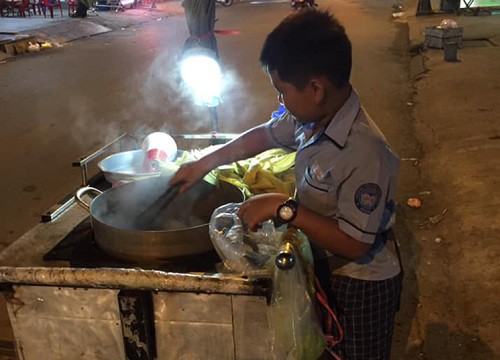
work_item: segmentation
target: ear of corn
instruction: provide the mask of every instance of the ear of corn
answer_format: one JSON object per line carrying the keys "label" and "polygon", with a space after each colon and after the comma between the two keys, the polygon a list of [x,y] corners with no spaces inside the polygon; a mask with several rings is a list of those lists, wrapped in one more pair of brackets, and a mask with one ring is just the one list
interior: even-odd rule
{"label": "ear of corn", "polygon": [[[212,184],[216,185],[218,181],[226,181],[242,189],[246,197],[256,194],[275,192],[286,194],[292,196],[295,189],[295,178],[294,173],[295,157],[295,153],[288,153],[281,149],[271,149],[248,159],[221,166],[205,176],[204,180]],[[170,167],[177,167],[184,163],[196,160],[212,151],[214,147],[210,147],[202,150],[185,151],[183,155],[170,165]]]}
{"label": "ear of corn", "polygon": [[226,166],[220,167],[218,176],[219,180],[230,182],[243,190],[247,196],[264,193],[275,192],[286,194],[292,196],[295,189],[295,180],[293,168],[295,164],[295,153],[288,153],[281,149],[273,149],[264,152],[254,157]]}

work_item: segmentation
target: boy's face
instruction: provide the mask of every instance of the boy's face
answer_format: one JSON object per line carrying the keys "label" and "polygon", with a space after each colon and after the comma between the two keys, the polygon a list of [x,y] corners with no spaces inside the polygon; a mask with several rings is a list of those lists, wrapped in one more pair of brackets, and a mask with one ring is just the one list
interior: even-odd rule
{"label": "boy's face", "polygon": [[310,85],[311,84],[306,85],[304,89],[299,89],[290,83],[281,80],[276,70],[268,71],[271,82],[279,94],[278,99],[297,120],[302,123],[316,122],[320,120],[321,116],[318,111],[317,102],[317,95]]}

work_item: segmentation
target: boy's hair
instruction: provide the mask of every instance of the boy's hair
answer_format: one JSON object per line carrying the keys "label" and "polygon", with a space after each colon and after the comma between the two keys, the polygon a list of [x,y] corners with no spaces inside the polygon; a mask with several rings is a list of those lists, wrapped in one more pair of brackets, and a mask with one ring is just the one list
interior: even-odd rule
{"label": "boy's hair", "polygon": [[334,16],[325,11],[309,10],[302,10],[286,17],[267,37],[260,55],[260,63],[269,71],[276,70],[281,80],[288,82],[301,90],[313,76],[326,76],[338,89],[348,84],[352,65],[351,44],[342,25],[336,20]]}

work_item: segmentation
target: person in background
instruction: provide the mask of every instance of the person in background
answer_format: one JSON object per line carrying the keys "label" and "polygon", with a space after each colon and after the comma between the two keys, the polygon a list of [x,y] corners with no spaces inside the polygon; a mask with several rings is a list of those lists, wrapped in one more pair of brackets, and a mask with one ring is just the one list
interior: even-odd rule
{"label": "person in background", "polygon": [[92,5],[92,0],[78,0],[77,7],[76,11],[70,16],[73,18],[86,18],[87,16],[87,11]]}
{"label": "person in background", "polygon": [[181,4],[184,9],[186,21],[190,37],[185,41],[184,50],[185,51],[193,47],[205,47],[215,52],[216,56],[218,56],[217,44],[214,32],[214,28],[216,19],[216,4],[215,0],[181,0]]}
{"label": "person in background", "polygon": [[295,176],[297,194],[295,199],[281,194],[271,193],[253,196],[241,205],[239,216],[251,230],[256,230],[263,221],[273,218],[296,227],[309,236],[315,259],[315,272],[323,288],[328,291],[331,305],[338,316],[344,331],[344,340],[333,349],[344,359],[390,359],[390,354],[395,315],[398,309],[402,287],[402,273],[399,260],[391,250],[393,243],[387,240],[394,221],[396,208],[395,197],[399,160],[389,147],[382,133],[361,106],[357,91],[350,85],[351,59],[351,44],[341,24],[330,14],[324,11],[306,10],[290,14],[267,37],[259,59],[278,93],[279,101],[287,108],[283,114],[249,130],[216,151],[194,162],[182,165],[170,183],[185,182],[180,189],[184,191],[217,166],[253,156],[271,148],[279,147],[296,152]]}

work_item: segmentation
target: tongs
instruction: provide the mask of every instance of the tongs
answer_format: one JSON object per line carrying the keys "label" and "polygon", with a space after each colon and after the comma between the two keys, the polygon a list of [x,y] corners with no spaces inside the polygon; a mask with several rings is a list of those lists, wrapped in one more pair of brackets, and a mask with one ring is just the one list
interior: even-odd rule
{"label": "tongs", "polygon": [[140,224],[148,223],[155,220],[162,211],[167,208],[176,197],[179,193],[179,191],[184,182],[179,182],[169,187],[155,200],[150,204],[137,216],[136,221],[139,225]]}

